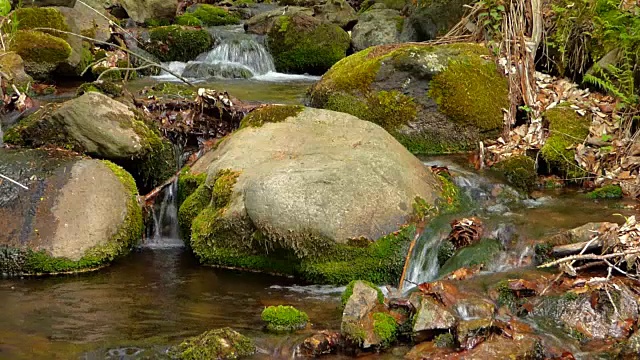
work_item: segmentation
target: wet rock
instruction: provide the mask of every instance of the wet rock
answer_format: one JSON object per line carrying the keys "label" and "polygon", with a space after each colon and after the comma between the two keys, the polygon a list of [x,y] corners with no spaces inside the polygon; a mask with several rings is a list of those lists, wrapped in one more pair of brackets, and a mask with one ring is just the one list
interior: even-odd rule
{"label": "wet rock", "polygon": [[361,281],[354,281],[348,286],[343,295],[343,299],[347,299],[345,304],[342,318],[341,329],[343,336],[351,343],[364,349],[388,345],[395,337],[397,326],[394,318],[384,312],[383,299],[382,295],[379,289],[367,282]]}
{"label": "wet rock", "polygon": [[45,145],[53,145],[81,152],[97,157],[115,161],[131,171],[143,188],[153,187],[175,173],[175,156],[172,145],[161,138],[156,130],[149,128],[139,114],[133,112],[125,105],[97,92],[87,92],[78,98],[65,102],[61,106],[45,108],[23,120],[5,133],[5,141],[12,144],[31,147],[39,147]]}
{"label": "wet rock", "polygon": [[342,319],[343,325],[350,322],[357,322],[365,318],[367,314],[373,310],[377,306],[383,304],[383,297],[381,291],[376,287],[370,283],[358,280],[349,284],[343,295],[344,309]]}
{"label": "wet rock", "polygon": [[266,322],[266,328],[271,331],[276,332],[288,332],[303,329],[309,321],[308,315],[304,312],[298,310],[291,306],[281,306],[272,306],[265,308],[261,315],[262,320]]}
{"label": "wet rock", "polygon": [[470,351],[464,354],[464,360],[489,360],[510,359],[533,360],[540,360],[544,359],[544,350],[539,340],[533,336],[524,336],[517,339],[509,339],[499,336],[494,336],[476,347]]}
{"label": "wet rock", "polygon": [[331,68],[312,88],[309,94],[309,101],[312,106],[348,113],[383,126],[413,153],[432,154],[459,152],[475,148],[480,140],[496,137],[502,129],[503,109],[508,107],[508,83],[499,73],[494,63],[482,57],[489,54],[485,48],[476,44],[461,44],[432,46],[409,44],[396,44],[369,48],[345,58]]}
{"label": "wet rock", "polygon": [[220,63],[214,64],[194,62],[189,62],[181,75],[188,78],[199,78],[199,79],[215,77],[229,79],[245,79],[253,77],[252,72],[244,66]]}
{"label": "wet rock", "polygon": [[304,356],[311,357],[317,357],[330,354],[336,352],[343,342],[343,339],[340,333],[327,331],[323,331],[312,336],[304,340],[300,347],[301,352]]}
{"label": "wet rock", "polygon": [[479,297],[467,296],[458,300],[452,307],[460,319],[464,320],[468,320],[492,318],[495,312],[495,307],[494,303],[486,299],[483,299]]}
{"label": "wet rock", "polygon": [[23,89],[28,84],[33,82],[33,79],[25,72],[24,63],[23,59],[15,52],[5,52],[0,57],[0,70],[9,77],[9,81],[16,85],[19,89]]}
{"label": "wet rock", "polygon": [[404,20],[399,11],[383,8],[372,8],[359,15],[358,20],[352,31],[352,45],[355,51],[360,51],[372,46],[391,44],[399,42],[399,37],[402,30]]}
{"label": "wet rock", "polygon": [[[292,106],[267,106],[250,113],[243,121],[241,129],[221,143],[208,159],[208,175],[204,191],[184,204],[208,204],[189,212],[198,216],[183,219],[192,228],[191,246],[203,264],[231,266],[299,274],[314,282],[345,284],[357,278],[384,283],[400,276],[412,227],[397,228],[411,218],[416,197],[421,197],[426,204],[432,204],[442,195],[436,176],[380,127],[343,113]],[[341,255],[333,257],[333,249]],[[280,251],[266,251],[272,248]]]}
{"label": "wet rock", "polygon": [[0,274],[18,275],[27,274],[80,272],[99,268],[127,253],[142,237],[142,215],[137,200],[138,193],[132,177],[122,169],[109,162],[85,159],[60,152],[37,150],[23,150],[17,151],[0,149],[0,173],[17,181],[29,189],[24,189],[6,180],[0,183],[0,244]]}
{"label": "wet rock", "polygon": [[458,359],[459,356],[455,350],[448,347],[440,347],[434,342],[423,342],[416,345],[404,356],[404,359],[409,360],[430,360],[453,359]]}
{"label": "wet rock", "polygon": [[487,339],[490,334],[492,326],[492,318],[482,318],[471,320],[460,321],[457,327],[457,341],[461,348],[469,350],[472,349]]}
{"label": "wet rock", "polygon": [[175,17],[178,5],[178,0],[120,0],[121,5],[126,11],[130,18],[139,23],[143,23],[148,20],[159,20],[163,19],[170,20]]}
{"label": "wet rock", "polygon": [[223,329],[212,330],[195,337],[187,339],[180,344],[169,349],[169,355],[175,358],[183,360],[218,359],[223,360],[238,359],[250,356],[256,352],[256,348],[252,340],[229,328],[221,328]]}
{"label": "wet rock", "polygon": [[305,7],[289,6],[285,7],[282,7],[259,14],[246,21],[244,26],[246,31],[249,33],[260,35],[266,35],[273,27],[275,23],[279,18],[281,16],[285,15],[290,16],[294,16],[298,14],[301,14],[309,16],[313,16],[313,10]]}
{"label": "wet rock", "polygon": [[432,339],[437,335],[451,331],[456,325],[457,321],[453,313],[431,297],[417,294],[411,297],[417,310],[413,320],[413,328],[414,338],[418,341],[422,341]]}
{"label": "wet rock", "polygon": [[448,274],[458,269],[465,267],[469,267],[488,264],[497,257],[497,256],[502,250],[501,244],[497,240],[491,239],[484,239],[473,245],[458,250],[447,262],[443,264],[438,274],[444,275]]}

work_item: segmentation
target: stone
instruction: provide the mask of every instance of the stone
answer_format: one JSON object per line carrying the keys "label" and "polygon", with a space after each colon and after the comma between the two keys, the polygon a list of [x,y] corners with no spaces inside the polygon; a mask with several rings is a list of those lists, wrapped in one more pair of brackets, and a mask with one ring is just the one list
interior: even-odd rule
{"label": "stone", "polygon": [[447,33],[451,29],[462,19],[467,9],[463,6],[474,3],[470,0],[437,0],[428,2],[426,5],[412,5],[409,11],[410,14],[406,21],[409,29],[411,30],[413,41],[423,41],[432,40]]}
{"label": "stone", "polygon": [[349,56],[334,65],[310,90],[308,99],[310,106],[344,112],[375,123],[385,128],[414,154],[438,154],[464,152],[476,148],[481,140],[497,138],[503,129],[503,110],[509,107],[507,80],[498,70],[486,47],[476,44],[429,45],[413,44],[395,44],[368,48]]}
{"label": "stone", "polygon": [[20,89],[24,89],[28,84],[33,82],[33,78],[26,73],[24,67],[24,61],[17,53],[13,52],[8,52],[0,54],[0,71],[9,76],[9,80],[14,84]]}
{"label": "stone", "polygon": [[178,6],[178,0],[120,0],[121,4],[126,11],[130,18],[139,23],[143,23],[148,20],[160,20],[164,19],[169,20],[175,18],[176,13]]}
{"label": "stone", "polygon": [[343,341],[341,334],[336,332],[323,331],[306,338],[299,347],[299,351],[305,356],[310,357],[317,357],[334,353],[338,350]]}
{"label": "stone", "polygon": [[244,25],[246,32],[259,35],[266,35],[272,28],[280,16],[293,16],[297,14],[301,14],[309,16],[313,16],[313,10],[308,8],[293,6],[289,6],[285,7],[282,7],[258,14],[246,21]]}
{"label": "stone", "polygon": [[163,62],[176,61],[186,62],[195,59],[201,54],[210,50],[213,44],[213,40],[210,34],[206,30],[199,28],[172,25],[153,28],[148,33],[149,39],[144,42],[144,49]]}
{"label": "stone", "polygon": [[342,321],[342,327],[344,332],[345,324],[352,323],[356,323],[366,318],[367,314],[380,304],[379,289],[378,289],[367,283],[362,281],[355,281],[350,286],[351,290],[343,310]]}
{"label": "stone", "polygon": [[24,61],[24,66],[26,73],[38,80],[47,79],[53,71],[55,71],[59,65],[63,64],[72,55],[72,50],[69,44],[64,40],[55,36],[37,31],[27,30],[20,30],[16,34],[9,49],[18,54]]}
{"label": "stone", "polygon": [[76,0],[29,0],[31,1],[24,2],[21,6],[28,7],[44,7],[61,6],[73,8],[76,4]]}
{"label": "stone", "polygon": [[332,23],[344,29],[352,29],[358,20],[356,12],[349,4],[346,0],[325,0],[317,4],[313,5],[313,16],[317,19],[326,23]]}
{"label": "stone", "polygon": [[189,62],[186,66],[181,75],[187,78],[199,78],[199,79],[215,77],[229,79],[247,79],[253,77],[253,73],[246,66],[226,63],[216,63],[212,64],[199,62]]}
{"label": "stone", "polygon": [[471,320],[464,320],[459,322],[457,326],[457,341],[462,349],[472,349],[482,342],[486,340],[490,333],[492,325],[492,317],[487,318],[482,318]]}
{"label": "stone", "polygon": [[0,172],[29,188],[25,190],[8,181],[0,182],[0,274],[17,275],[46,273],[50,274],[87,271],[107,265],[116,258],[126,254],[141,239],[143,227],[141,210],[137,200],[138,193],[132,177],[121,168],[109,162],[88,159],[54,151],[32,150],[10,150],[0,149]]}
{"label": "stone", "polygon": [[403,26],[404,20],[399,11],[390,9],[370,9],[359,15],[358,20],[352,31],[352,46],[355,51],[360,51],[372,46],[398,43]]}
{"label": "stone", "polygon": [[343,298],[348,296],[343,312],[341,327],[341,331],[344,338],[349,342],[364,349],[388,345],[394,339],[397,328],[396,320],[386,313],[386,309],[382,305],[382,297],[379,289],[375,287],[371,284],[363,281],[355,281],[348,285]]}
{"label": "stone", "polygon": [[[206,157],[208,177],[201,193],[197,191],[181,206],[182,222],[193,229],[190,244],[202,263],[267,270],[275,265],[280,272],[289,271],[297,263],[303,267],[297,272],[317,282],[346,283],[355,279],[372,280],[378,283],[389,281],[401,272],[410,228],[401,227],[411,219],[415,198],[422,198],[426,204],[433,204],[440,199],[442,186],[434,174],[379,126],[343,113],[295,106],[267,106],[253,112],[244,119],[240,130],[220,143],[215,151]],[[332,249],[342,252],[343,260],[329,261]],[[364,256],[368,259],[365,264],[357,261],[370,251],[377,251]],[[201,169],[206,165],[196,163],[192,168]],[[188,208],[199,203],[197,210]],[[253,257],[251,262],[246,261],[250,253]],[[278,253],[264,249],[278,249]]]}
{"label": "stone", "polygon": [[418,296],[416,301],[412,296],[412,302],[415,302],[416,311],[413,322],[413,329],[414,337],[419,340],[424,340],[433,339],[436,335],[447,332],[456,326],[457,320],[453,313],[429,296]]}
{"label": "stone", "polygon": [[252,340],[230,328],[224,328],[208,331],[198,336],[187,339],[180,344],[169,349],[168,354],[173,358],[184,360],[217,359],[220,360],[228,360],[237,359],[253,355],[256,351],[256,347]]}
{"label": "stone", "polygon": [[105,16],[101,16],[92,9],[83,4],[78,2],[72,7],[59,7],[57,8],[64,16],[72,32],[105,42],[110,38],[111,34],[109,20],[105,17],[107,13],[103,8],[94,8]]}

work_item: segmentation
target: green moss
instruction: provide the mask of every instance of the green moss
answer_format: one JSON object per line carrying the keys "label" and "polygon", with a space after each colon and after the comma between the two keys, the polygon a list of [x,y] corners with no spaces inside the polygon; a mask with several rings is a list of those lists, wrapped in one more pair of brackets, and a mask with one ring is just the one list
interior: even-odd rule
{"label": "green moss", "polygon": [[280,305],[278,306],[271,306],[264,309],[261,316],[262,320],[267,324],[266,326],[268,330],[276,332],[286,332],[298,330],[304,328],[310,319],[306,313],[298,310],[291,306],[286,306]]}
{"label": "green moss", "polygon": [[534,252],[534,257],[537,264],[543,264],[553,260],[552,255],[553,245],[548,243],[540,243],[535,245]]}
{"label": "green moss", "polygon": [[509,183],[518,189],[529,192],[534,188],[537,181],[536,164],[534,160],[527,156],[522,155],[511,157],[497,164],[496,168],[502,172]]}
{"label": "green moss", "polygon": [[187,339],[180,344],[169,349],[168,354],[173,358],[184,360],[219,359],[237,359],[253,355],[256,351],[256,347],[252,340],[236,332],[229,328],[212,330],[195,337]]}
{"label": "green moss", "polygon": [[367,337],[367,332],[361,325],[350,322],[342,324],[342,334],[351,342],[357,344],[363,344]]}
{"label": "green moss", "polygon": [[127,205],[127,214],[123,223],[111,239],[104,244],[89,249],[81,259],[76,261],[64,258],[53,258],[44,251],[36,252],[30,250],[26,252],[24,262],[23,271],[27,274],[51,274],[83,271],[96,269],[106,265],[118,257],[127,253],[142,237],[143,229],[142,212],[137,200],[138,192],[133,178],[122,168],[108,161],[102,162],[118,177],[130,195]]}
{"label": "green moss", "polygon": [[446,70],[435,76],[431,83],[429,96],[435,100],[438,105],[438,109],[453,121],[460,124],[470,124],[478,128],[482,131],[492,131],[501,129],[503,122],[503,109],[509,109],[508,85],[506,78],[500,75],[494,63],[477,57],[470,57],[466,59],[452,60]]}
{"label": "green moss", "polygon": [[304,110],[304,106],[288,105],[266,105],[251,112],[243,118],[240,124],[240,129],[248,127],[260,127],[266,123],[282,122],[289,117],[294,117]]}
{"label": "green moss", "polygon": [[[65,31],[70,31],[64,16],[59,10],[51,7],[29,7],[27,8],[18,8],[13,13],[17,21],[17,30],[29,30],[37,28],[50,28]],[[43,32],[47,32],[52,35],[61,38],[66,39],[68,35],[54,31],[43,30]]]}
{"label": "green moss", "polygon": [[143,95],[171,98],[193,98],[196,94],[197,88],[186,85],[166,82],[155,85],[149,88],[145,88],[142,92]]}
{"label": "green moss", "polygon": [[322,23],[313,18],[302,15],[294,15],[294,17],[284,16],[279,17],[275,24],[268,34],[268,46],[273,57],[276,68],[279,72],[292,73],[308,73],[314,75],[321,75],[334,65],[338,61],[345,57],[346,52],[350,45],[349,35],[337,25]]}
{"label": "green moss", "polygon": [[344,291],[341,296],[341,302],[343,307],[344,307],[353,293],[353,289],[356,283],[357,282],[361,282],[373,289],[376,290],[377,294],[378,303],[383,305],[384,301],[384,296],[381,290],[377,286],[370,282],[365,280],[352,280],[346,287]]}
{"label": "green moss", "polygon": [[181,170],[178,180],[178,191],[177,198],[178,206],[181,206],[188,197],[192,194],[205,182],[207,175],[206,173],[197,174],[193,174],[188,166]]}
{"label": "green moss", "polygon": [[191,229],[193,221],[209,204],[211,200],[212,194],[211,190],[202,183],[202,184],[198,186],[196,190],[185,199],[180,205],[178,215],[179,224],[183,238],[188,242],[191,236]]}
{"label": "green moss", "polygon": [[240,19],[222,8],[206,4],[199,4],[194,12],[186,13],[176,18],[176,24],[180,25],[199,26],[210,26],[233,25],[240,23]]}
{"label": "green moss", "polygon": [[[154,27],[167,26],[171,25],[171,23],[169,19],[163,19],[152,18],[148,19],[145,19],[144,24],[148,27]],[[180,25],[188,25],[184,24],[178,24]],[[194,24],[192,25],[198,25],[200,24]],[[192,24],[187,24],[191,25]]]}
{"label": "green moss", "polygon": [[575,160],[575,151],[573,150],[576,144],[582,143],[589,133],[590,120],[586,117],[579,116],[575,111],[568,107],[561,106],[553,108],[545,113],[544,117],[549,123],[549,128],[550,134],[541,150],[541,154],[546,161],[563,175],[569,178],[580,178],[585,175],[585,171],[579,166]]}
{"label": "green moss", "polygon": [[104,94],[113,97],[117,97],[122,95],[123,90],[122,85],[117,84],[109,81],[101,81],[99,82],[83,83],[76,91],[76,95],[79,96],[87,92],[96,92]]}
{"label": "green moss", "polygon": [[162,61],[180,61],[184,62],[195,59],[198,55],[210,49],[213,44],[212,38],[206,30],[177,26],[165,26],[152,29],[149,33],[150,40],[145,49],[157,57]]}
{"label": "green moss", "polygon": [[496,287],[496,290],[498,294],[497,303],[498,307],[505,307],[513,311],[514,311],[519,304],[518,299],[514,293],[509,287],[508,281],[505,280],[498,283]]}
{"label": "green moss", "polygon": [[587,194],[587,197],[591,199],[619,199],[623,197],[623,193],[621,187],[618,185],[606,185],[591,192]]}
{"label": "green moss", "polygon": [[10,49],[20,55],[25,62],[25,70],[33,76],[38,77],[46,76],[51,71],[55,69],[57,65],[66,60],[71,54],[71,47],[65,40],[48,34],[37,31],[25,30],[27,31],[17,31],[11,43]]}
{"label": "green moss", "polygon": [[438,249],[438,264],[443,265],[451,258],[455,255],[456,249],[452,242],[448,240],[444,240],[440,245]]}
{"label": "green moss", "polygon": [[393,317],[385,313],[379,312],[373,313],[373,322],[374,334],[379,337],[381,342],[382,346],[387,346],[395,340],[397,332],[397,323]]}
{"label": "green moss", "polygon": [[434,342],[437,348],[455,348],[455,340],[452,334],[447,332],[448,333],[438,335],[434,338]]}
{"label": "green moss", "polygon": [[447,262],[443,264],[439,272],[441,276],[447,275],[456,270],[464,267],[468,267],[483,264],[487,264],[495,258],[496,256],[502,249],[500,242],[494,239],[484,239],[477,243],[460,249]]}
{"label": "green moss", "polygon": [[442,193],[441,197],[437,202],[438,210],[440,214],[454,213],[458,211],[464,207],[463,201],[463,197],[459,189],[448,176],[442,174],[438,174],[437,177],[441,184],[442,188]]}

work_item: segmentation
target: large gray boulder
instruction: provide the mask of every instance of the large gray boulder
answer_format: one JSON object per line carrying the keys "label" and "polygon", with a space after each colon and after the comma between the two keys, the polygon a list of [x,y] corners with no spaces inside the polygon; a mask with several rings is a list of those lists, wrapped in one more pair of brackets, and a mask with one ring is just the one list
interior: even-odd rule
{"label": "large gray boulder", "polygon": [[374,7],[366,11],[358,16],[358,21],[352,31],[352,45],[355,51],[360,51],[372,46],[390,44],[399,42],[399,38],[403,28],[404,20],[399,11],[385,8],[379,8],[377,3]]}
{"label": "large gray boulder", "polygon": [[[331,254],[331,250],[342,246],[345,255],[356,242],[362,245],[358,251],[363,254],[377,246],[375,241],[397,230],[411,219],[416,198],[423,198],[427,204],[435,204],[442,188],[434,174],[381,127],[343,113],[309,108],[269,106],[256,111],[243,121],[244,127],[226,140],[207,158],[207,179],[202,190],[193,194],[200,200],[188,199],[180,210],[182,222],[192,226],[191,246],[203,263],[253,268],[257,263],[247,264],[240,259],[221,256],[222,250],[239,254],[244,252],[278,258],[278,254],[267,249],[280,249],[297,259],[314,263]],[[390,267],[387,274],[378,276],[376,281],[392,279],[402,266],[398,255],[406,244],[403,239],[391,251],[380,255],[390,257],[366,270],[353,260],[340,280],[322,278],[323,271],[333,271],[339,267],[323,268],[316,281],[349,282],[352,271],[368,272],[366,276],[373,276],[377,266]],[[203,168],[203,164],[196,164],[194,168]],[[205,205],[194,211],[198,203]],[[394,241],[391,236],[383,241]]]}
{"label": "large gray boulder", "polygon": [[266,35],[272,28],[280,16],[286,15],[287,16],[292,16],[299,14],[310,16],[313,16],[313,10],[308,8],[293,6],[286,6],[258,14],[259,15],[254,16],[245,22],[244,26],[246,31],[249,33],[260,35]]}
{"label": "large gray boulder", "polygon": [[0,173],[24,185],[25,189],[7,180],[0,182],[0,274],[18,275],[22,274],[61,273],[91,270],[106,265],[115,258],[126,253],[142,236],[142,215],[137,200],[137,190],[132,177],[122,169],[111,163],[51,151],[31,150],[12,151],[0,149]]}
{"label": "large gray boulder", "polygon": [[[107,13],[104,7],[93,7],[93,9],[82,3],[78,2],[72,7],[59,7],[57,8],[64,16],[72,32],[93,38],[100,41],[106,41],[110,38],[111,34],[108,17],[106,17]],[[103,16],[95,11],[99,11]]]}
{"label": "large gray boulder", "polygon": [[349,4],[346,0],[326,0],[314,5],[313,8],[314,17],[324,22],[334,24],[346,29],[351,28],[358,20],[356,12]]}
{"label": "large gray boulder", "polygon": [[120,2],[122,6],[126,11],[130,18],[139,23],[143,23],[147,20],[154,19],[172,19],[176,16],[176,12],[178,7],[178,0],[121,0]]}

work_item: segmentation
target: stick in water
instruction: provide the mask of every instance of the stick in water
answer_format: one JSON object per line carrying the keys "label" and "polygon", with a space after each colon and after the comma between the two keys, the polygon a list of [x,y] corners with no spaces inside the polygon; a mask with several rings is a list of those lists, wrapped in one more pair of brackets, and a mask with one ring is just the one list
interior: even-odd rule
{"label": "stick in water", "polygon": [[6,179],[7,180],[27,190],[28,190],[28,187],[27,187],[12,179],[4,175],[0,174],[0,178]]}

